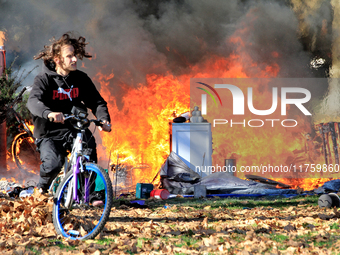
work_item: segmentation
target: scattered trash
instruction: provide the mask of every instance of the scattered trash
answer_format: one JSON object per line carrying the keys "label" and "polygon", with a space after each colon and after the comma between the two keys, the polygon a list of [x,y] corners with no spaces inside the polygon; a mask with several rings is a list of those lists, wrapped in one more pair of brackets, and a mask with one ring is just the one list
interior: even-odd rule
{"label": "scattered trash", "polygon": [[150,197],[150,193],[153,189],[153,185],[149,183],[137,183],[136,186],[136,198],[148,198]]}
{"label": "scattered trash", "polygon": [[160,173],[162,186],[172,194],[190,195],[194,193],[194,186],[198,185],[202,185],[206,186],[207,194],[240,194],[244,195],[246,194],[253,195],[251,194],[268,195],[283,195],[281,196],[297,194],[297,190],[291,189],[282,189],[276,187],[277,183],[273,184],[265,183],[249,180],[244,180],[225,172],[216,172],[202,178],[201,178],[199,174],[190,169],[178,155],[172,150],[165,163],[161,166]]}
{"label": "scattered trash", "polygon": [[25,182],[25,185],[19,185],[18,183],[7,180],[1,180],[0,183],[0,195],[2,196],[6,196],[6,195],[12,198],[19,198],[20,194],[22,191],[32,187],[34,188],[36,186],[36,182],[33,180],[29,180]]}
{"label": "scattered trash", "polygon": [[319,207],[323,208],[324,207],[329,208],[336,207],[340,207],[340,199],[338,195],[334,193],[331,193],[327,194],[321,195],[318,201],[318,203]]}
{"label": "scattered trash", "polygon": [[203,117],[201,113],[201,111],[200,111],[198,106],[195,106],[194,109],[191,114],[192,116],[190,118],[190,122],[194,123],[198,123],[207,122]]}
{"label": "scattered trash", "polygon": [[172,206],[167,204],[165,205],[164,206],[165,209],[170,209],[171,207]]}
{"label": "scattered trash", "polygon": [[313,190],[314,192],[314,193],[318,194],[322,194],[327,193],[325,189],[323,187],[319,187]]}
{"label": "scattered trash", "polygon": [[190,112],[189,111],[181,114],[180,115],[180,116],[186,118],[186,121],[190,119]]}
{"label": "scattered trash", "polygon": [[130,203],[136,203],[140,205],[144,205],[145,203],[145,201],[143,200],[133,200],[135,201],[130,201]]}
{"label": "scattered trash", "polygon": [[8,196],[12,198],[18,198],[18,197],[22,198],[30,196],[34,193],[34,187],[32,186],[24,188],[23,188],[19,186],[14,186],[16,187],[9,186],[11,187],[7,187],[6,191]]}
{"label": "scattered trash", "polygon": [[9,197],[14,198],[18,198],[20,194],[20,192],[24,189],[19,186],[15,186],[17,187],[8,187],[6,190]]}
{"label": "scattered trash", "polygon": [[127,209],[132,207],[133,208],[148,208],[148,206],[144,204],[141,204],[137,202],[131,201],[132,202],[128,201],[119,201],[120,206],[118,207],[121,209]]}
{"label": "scattered trash", "polygon": [[324,190],[325,191],[331,191],[335,192],[339,191],[340,187],[340,179],[335,179],[337,180],[333,180],[325,182],[322,186],[322,187]]}
{"label": "scattered trash", "polygon": [[201,197],[205,198],[207,194],[205,193],[207,193],[206,190],[206,186],[202,185],[195,185],[194,188],[194,198],[201,198]]}
{"label": "scattered trash", "polygon": [[192,194],[194,190],[193,185],[199,182],[201,178],[199,174],[190,169],[174,151],[172,151],[163,165],[161,166],[160,173],[162,185],[170,192],[173,194]]}
{"label": "scattered trash", "polygon": [[173,122],[176,123],[182,123],[186,122],[187,119],[184,117],[180,117],[182,116],[178,117],[177,117],[173,119]]}
{"label": "scattered trash", "polygon": [[153,197],[157,199],[162,199],[164,200],[169,198],[170,194],[168,190],[164,189],[159,189],[161,190],[152,190],[150,194],[150,197]]}
{"label": "scattered trash", "polygon": [[286,189],[288,188],[292,188],[291,186],[280,182],[265,178],[265,177],[253,175],[245,175],[246,178],[250,180],[255,181],[266,184],[275,185],[280,186],[278,187]]}
{"label": "scattered trash", "polygon": [[22,198],[28,197],[32,195],[34,192],[34,187],[30,186],[32,187],[28,187],[27,189],[24,189],[20,192],[19,197]]}

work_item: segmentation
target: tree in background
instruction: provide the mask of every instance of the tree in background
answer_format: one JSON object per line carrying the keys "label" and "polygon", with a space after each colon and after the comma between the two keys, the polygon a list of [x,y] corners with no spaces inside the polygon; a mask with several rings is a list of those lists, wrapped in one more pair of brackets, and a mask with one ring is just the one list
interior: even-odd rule
{"label": "tree in background", "polygon": [[[4,68],[4,71],[0,77],[0,124],[2,128],[0,130],[0,148],[0,172],[7,169],[6,155],[7,157],[7,136],[13,131],[13,127],[15,124],[16,119],[8,114],[8,110],[11,105],[12,101],[16,98],[17,93],[16,92],[18,88],[22,85],[22,81],[26,78],[29,73],[33,71],[33,70],[24,75],[24,71],[20,73],[20,68],[17,72],[13,72],[13,68],[14,60],[12,64],[8,68]],[[14,106],[23,118],[29,120],[30,116],[29,112],[25,105],[28,97],[28,95],[24,96],[22,101],[18,103]],[[8,131],[6,133],[6,126]]]}

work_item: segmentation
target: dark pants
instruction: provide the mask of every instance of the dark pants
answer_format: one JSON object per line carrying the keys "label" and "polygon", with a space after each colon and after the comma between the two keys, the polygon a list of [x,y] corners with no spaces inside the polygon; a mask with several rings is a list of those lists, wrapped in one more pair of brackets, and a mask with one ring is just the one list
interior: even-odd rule
{"label": "dark pants", "polygon": [[[68,154],[66,143],[67,139],[42,138],[37,140],[37,145],[40,152],[40,158],[42,163],[40,167],[40,178],[37,187],[42,189],[47,190],[51,184],[54,178],[58,175],[62,168],[65,162],[65,158]],[[93,137],[91,132],[87,129],[84,136],[83,141],[87,143],[87,148],[92,148],[92,152],[90,156],[90,161],[97,162],[97,158],[96,145],[95,138]],[[86,148],[85,146],[83,143],[83,148]]]}

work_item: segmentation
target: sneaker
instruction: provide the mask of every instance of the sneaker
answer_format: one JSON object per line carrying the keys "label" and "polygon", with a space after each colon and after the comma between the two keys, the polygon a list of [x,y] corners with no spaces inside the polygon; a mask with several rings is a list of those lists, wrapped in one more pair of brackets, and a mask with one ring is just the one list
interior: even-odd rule
{"label": "sneaker", "polygon": [[100,200],[94,200],[92,203],[93,206],[98,207],[99,207],[104,205],[104,202]]}

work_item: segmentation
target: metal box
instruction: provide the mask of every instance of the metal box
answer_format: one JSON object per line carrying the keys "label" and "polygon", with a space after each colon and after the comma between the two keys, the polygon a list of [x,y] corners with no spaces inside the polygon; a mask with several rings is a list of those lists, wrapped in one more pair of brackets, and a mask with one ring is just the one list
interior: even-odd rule
{"label": "metal box", "polygon": [[185,163],[188,166],[194,171],[198,173],[202,177],[206,176],[211,174],[212,158],[212,140],[211,123],[172,123],[172,149]]}
{"label": "metal box", "polygon": [[150,194],[153,189],[153,184],[145,183],[137,183],[136,186],[136,198],[140,198],[138,199],[145,198],[149,198],[150,196]]}

